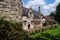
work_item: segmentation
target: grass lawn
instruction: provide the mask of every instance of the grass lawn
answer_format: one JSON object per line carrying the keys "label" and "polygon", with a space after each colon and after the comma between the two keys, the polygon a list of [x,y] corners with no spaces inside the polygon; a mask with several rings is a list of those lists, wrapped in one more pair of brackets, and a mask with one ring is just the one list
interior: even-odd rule
{"label": "grass lawn", "polygon": [[[57,36],[55,35],[60,34],[60,24],[58,24],[56,29],[48,30],[47,30],[43,32],[42,33],[48,33],[54,36]],[[41,35],[41,33],[38,33],[36,33],[36,34],[29,36],[33,38]]]}
{"label": "grass lawn", "polygon": [[48,33],[52,35],[56,35],[60,33],[60,24],[58,24],[56,29],[55,29],[44,31],[44,33]]}

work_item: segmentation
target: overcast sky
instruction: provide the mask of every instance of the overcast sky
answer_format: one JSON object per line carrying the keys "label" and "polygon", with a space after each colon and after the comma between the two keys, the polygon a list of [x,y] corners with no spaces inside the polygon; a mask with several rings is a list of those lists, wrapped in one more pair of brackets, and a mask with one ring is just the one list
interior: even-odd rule
{"label": "overcast sky", "polygon": [[48,15],[53,11],[55,11],[57,5],[60,1],[60,0],[22,0],[23,2],[23,6],[27,8],[31,7],[29,6],[31,5],[33,9],[37,11],[39,5],[41,7],[41,11],[43,15]]}

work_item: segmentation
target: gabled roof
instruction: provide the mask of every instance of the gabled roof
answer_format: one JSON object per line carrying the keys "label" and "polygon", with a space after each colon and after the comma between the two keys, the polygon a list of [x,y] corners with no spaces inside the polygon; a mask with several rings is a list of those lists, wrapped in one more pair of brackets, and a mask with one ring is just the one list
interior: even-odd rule
{"label": "gabled roof", "polygon": [[[24,7],[23,8],[23,15],[21,16],[27,16],[28,18],[28,13],[29,9]],[[32,10],[33,13],[35,18],[39,18],[39,12],[38,11]],[[41,15],[43,16],[42,13]]]}

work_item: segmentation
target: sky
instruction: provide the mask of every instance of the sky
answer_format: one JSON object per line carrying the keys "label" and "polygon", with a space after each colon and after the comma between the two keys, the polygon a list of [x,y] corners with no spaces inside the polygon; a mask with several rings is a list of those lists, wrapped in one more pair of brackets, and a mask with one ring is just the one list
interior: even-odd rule
{"label": "sky", "polygon": [[34,11],[35,9],[37,11],[38,10],[38,6],[40,6],[41,13],[44,15],[48,15],[52,12],[56,10],[56,7],[60,1],[60,0],[22,0],[23,4],[24,7],[29,8],[31,5]]}

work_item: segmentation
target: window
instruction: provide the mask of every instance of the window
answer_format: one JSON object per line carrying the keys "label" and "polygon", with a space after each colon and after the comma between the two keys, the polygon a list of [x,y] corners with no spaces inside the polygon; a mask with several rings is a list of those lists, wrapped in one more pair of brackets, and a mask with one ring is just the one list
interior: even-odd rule
{"label": "window", "polygon": [[15,17],[18,18],[18,16]]}
{"label": "window", "polygon": [[24,21],[24,25],[26,25],[26,22],[28,21]]}
{"label": "window", "polygon": [[32,14],[31,13],[27,14],[30,16],[28,17],[32,17]]}

